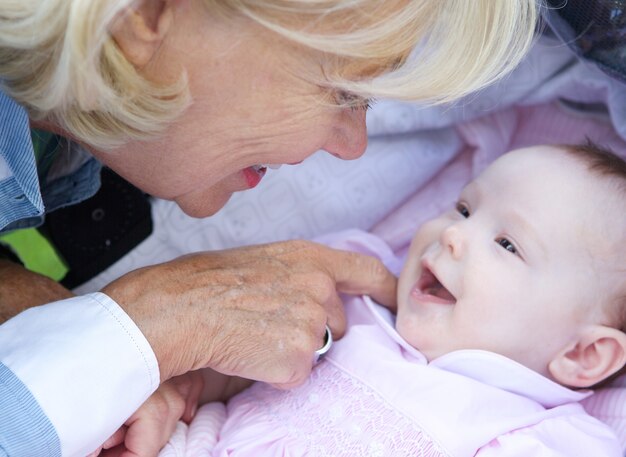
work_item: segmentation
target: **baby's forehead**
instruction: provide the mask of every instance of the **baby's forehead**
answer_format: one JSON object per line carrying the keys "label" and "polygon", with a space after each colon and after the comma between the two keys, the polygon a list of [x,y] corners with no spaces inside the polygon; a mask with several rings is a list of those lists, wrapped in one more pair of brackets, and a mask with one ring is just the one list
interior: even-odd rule
{"label": "baby's forehead", "polygon": [[607,252],[624,249],[624,239],[626,232],[626,197],[623,186],[616,185],[616,180],[590,169],[584,162],[553,146],[539,146],[513,151],[504,155],[498,159],[465,188],[464,192],[489,195],[484,202],[499,208],[502,214],[513,213],[536,227],[542,236],[551,237],[551,243],[561,233],[581,248],[600,253],[605,257]]}
{"label": "baby's forehead", "polygon": [[[571,192],[598,186],[599,179],[587,171],[583,165],[550,147],[535,147],[511,151],[497,159],[479,175],[467,185],[465,190],[474,190],[480,192],[489,193],[506,197],[507,202],[493,198],[494,203],[506,203],[512,201],[522,203],[526,200],[535,199],[533,207],[538,209],[536,203],[573,203],[573,196]],[[593,199],[599,199],[595,191],[592,195],[583,191],[577,198],[578,202],[582,204]]]}
{"label": "baby's forehead", "polygon": [[[556,179],[571,178],[585,180],[594,178],[586,173],[581,173],[587,168],[584,163],[574,157],[561,147],[550,145],[538,145],[535,146],[517,149],[507,152],[495,160],[483,173],[487,173],[491,170],[495,169],[497,173],[508,175],[515,175],[519,176],[523,172],[544,172]],[[573,171],[578,170],[579,174]]]}
{"label": "baby's forehead", "polygon": [[622,183],[618,185],[618,180],[595,170],[587,163],[558,146],[542,145],[510,151],[503,155],[495,161],[477,177],[475,181],[485,181],[488,185],[499,187],[523,198],[527,194],[539,193],[566,201],[571,200],[572,191],[583,191],[576,194],[579,201],[603,202],[620,204],[626,201],[626,189]]}

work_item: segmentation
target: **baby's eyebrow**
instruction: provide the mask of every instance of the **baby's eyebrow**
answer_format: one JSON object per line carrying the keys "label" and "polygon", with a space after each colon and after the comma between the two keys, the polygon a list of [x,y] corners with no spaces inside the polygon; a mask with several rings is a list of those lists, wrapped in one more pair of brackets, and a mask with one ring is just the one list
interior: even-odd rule
{"label": "baby's eyebrow", "polygon": [[539,232],[528,219],[523,216],[520,212],[513,208],[508,208],[506,213],[508,218],[512,221],[514,225],[518,226],[521,233],[530,240],[530,242],[537,245],[542,255],[546,256],[548,251],[546,245],[544,244]]}
{"label": "baby's eyebrow", "polygon": [[[502,217],[510,220],[512,224],[518,228],[517,232],[522,234],[525,240],[528,239],[532,245],[536,245],[540,254],[545,258],[548,254],[547,246],[543,241],[539,231],[535,228],[531,222],[532,219],[523,215],[520,211],[512,207],[508,207],[504,212],[500,213]],[[475,200],[481,200],[494,198],[498,199],[498,196],[491,195],[484,190],[483,186],[481,186],[480,179],[475,179],[467,184],[462,190],[461,195],[466,195]]]}
{"label": "baby's eyebrow", "polygon": [[459,199],[462,195],[466,194],[469,194],[475,198],[480,198],[483,194],[480,185],[477,180],[472,180],[462,188],[461,192],[459,194]]}

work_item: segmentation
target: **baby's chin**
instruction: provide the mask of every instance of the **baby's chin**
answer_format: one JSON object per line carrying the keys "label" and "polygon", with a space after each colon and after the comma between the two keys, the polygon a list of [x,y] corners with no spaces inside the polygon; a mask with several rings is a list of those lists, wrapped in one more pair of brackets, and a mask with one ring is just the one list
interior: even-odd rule
{"label": "baby's chin", "polygon": [[399,309],[397,315],[395,325],[395,329],[398,334],[410,345],[415,348],[421,351],[420,346],[424,345],[415,329],[416,329],[416,322],[408,322],[404,317],[401,309]]}
{"label": "baby's chin", "polygon": [[411,346],[419,351],[427,360],[429,362],[451,351],[445,351],[441,349],[441,342],[432,339],[428,339],[428,335],[423,332],[419,332],[419,328],[425,325],[413,319],[410,323],[408,320],[403,319],[402,310],[399,309],[397,318],[395,324],[395,328],[398,334]]}

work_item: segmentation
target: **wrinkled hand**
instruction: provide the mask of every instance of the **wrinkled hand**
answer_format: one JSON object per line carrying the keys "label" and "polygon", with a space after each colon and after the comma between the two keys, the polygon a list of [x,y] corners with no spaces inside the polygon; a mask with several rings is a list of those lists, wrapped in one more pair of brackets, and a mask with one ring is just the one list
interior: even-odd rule
{"label": "wrinkled hand", "polygon": [[204,383],[202,375],[198,371],[175,377],[162,384],[126,422],[101,447],[92,454],[104,457],[149,457],[156,456],[172,435],[179,420],[189,423],[193,418],[197,409],[198,401]]}
{"label": "wrinkled hand", "polygon": [[395,303],[396,278],[375,257],[335,250],[315,243],[303,241],[289,241],[264,245],[190,255],[163,264],[134,271],[105,287],[103,291],[121,305],[144,333],[156,354],[163,379],[192,370],[209,367],[221,373],[268,382],[286,388],[301,384],[311,371],[313,352],[322,346],[326,322],[330,326],[335,337],[341,337],[345,331],[345,316],[338,292],[370,295],[379,302],[392,307]]}

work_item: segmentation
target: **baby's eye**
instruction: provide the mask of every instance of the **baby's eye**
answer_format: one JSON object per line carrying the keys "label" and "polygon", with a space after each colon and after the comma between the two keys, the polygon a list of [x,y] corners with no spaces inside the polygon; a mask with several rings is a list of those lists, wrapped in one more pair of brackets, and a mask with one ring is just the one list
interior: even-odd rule
{"label": "baby's eye", "polygon": [[508,239],[501,237],[502,238],[497,238],[495,241],[501,246],[508,251],[514,254],[517,254],[518,252],[517,248]]}
{"label": "baby's eye", "polygon": [[457,212],[463,216],[465,218],[469,218],[470,214],[469,207],[468,209],[467,205],[461,202],[457,202],[456,207]]}

